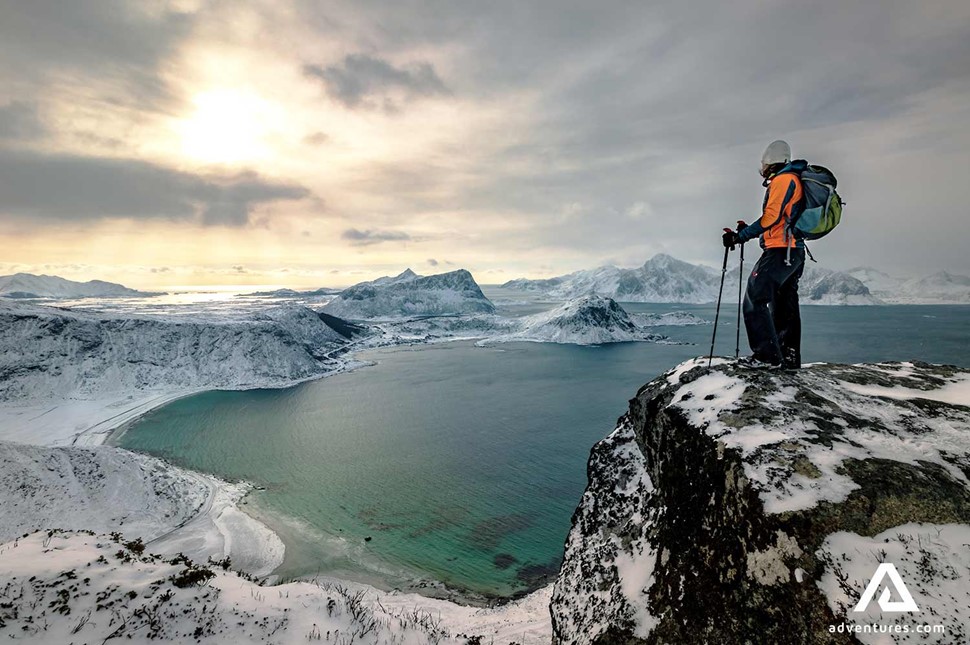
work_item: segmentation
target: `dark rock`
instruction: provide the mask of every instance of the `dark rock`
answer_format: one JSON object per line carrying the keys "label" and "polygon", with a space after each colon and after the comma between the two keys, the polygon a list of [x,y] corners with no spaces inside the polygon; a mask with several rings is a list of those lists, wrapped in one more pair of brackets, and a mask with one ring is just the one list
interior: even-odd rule
{"label": "dark rock", "polygon": [[[723,364],[708,371],[705,360],[690,362],[642,387],[614,433],[593,447],[588,466],[589,485],[576,511],[551,605],[555,643],[857,643],[851,634],[830,631],[829,626],[854,621],[849,613],[879,561],[879,549],[844,551],[847,540],[870,540],[892,552],[922,553],[924,560],[940,564],[910,571],[904,557],[896,563],[924,593],[920,598],[934,621],[960,625],[962,608],[970,604],[970,590],[954,594],[947,571],[960,571],[967,546],[940,538],[921,542],[918,530],[938,537],[948,525],[961,538],[970,521],[970,372],[951,367],[907,364],[856,365],[814,365],[797,372],[751,371]],[[876,618],[903,625],[908,615],[888,614]],[[863,613],[859,622],[880,622]]]}

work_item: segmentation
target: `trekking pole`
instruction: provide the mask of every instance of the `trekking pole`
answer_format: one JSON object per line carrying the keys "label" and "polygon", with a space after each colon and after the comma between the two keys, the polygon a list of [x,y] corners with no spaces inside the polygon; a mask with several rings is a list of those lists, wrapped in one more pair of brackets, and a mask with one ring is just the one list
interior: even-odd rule
{"label": "trekking pole", "polygon": [[[737,319],[736,340],[735,359],[739,359],[740,335],[740,328],[742,317],[742,302],[743,280],[744,246],[743,241],[740,245],[739,281],[738,298],[738,308]],[[739,225],[744,223],[739,221]]]}
{"label": "trekking pole", "polygon": [[718,299],[716,309],[716,313],[712,338],[708,367],[710,368],[712,364],[717,329],[725,276],[729,251],[729,248],[725,246],[724,253]]}

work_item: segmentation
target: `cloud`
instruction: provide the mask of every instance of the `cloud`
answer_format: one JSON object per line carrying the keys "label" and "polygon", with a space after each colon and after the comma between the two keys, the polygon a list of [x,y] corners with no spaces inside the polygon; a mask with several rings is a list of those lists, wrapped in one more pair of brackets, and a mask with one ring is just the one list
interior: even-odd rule
{"label": "cloud", "polygon": [[306,135],[303,140],[304,143],[311,146],[317,146],[322,145],[330,141],[330,136],[321,131],[319,131]]}
{"label": "cloud", "polygon": [[448,89],[439,77],[430,63],[425,62],[406,67],[396,67],[382,59],[363,54],[353,54],[345,57],[339,65],[324,66],[309,64],[303,65],[303,73],[308,77],[322,81],[331,97],[348,108],[370,108],[380,107],[392,111],[398,107],[393,96],[400,95],[406,100],[450,93]]}
{"label": "cloud", "polygon": [[435,267],[439,266],[439,261],[433,258],[429,258],[428,260],[427,258],[427,262],[430,266]]}
{"label": "cloud", "polygon": [[170,9],[162,3],[136,3],[123,0],[87,0],[83,2],[63,2],[59,0],[31,0],[27,2],[0,0],[0,40],[3,44],[3,69],[0,80],[8,83],[13,77],[25,83],[43,83],[52,76],[62,86],[73,82],[113,89],[111,99],[154,109],[173,102],[174,95],[163,75],[164,63],[171,58],[181,43],[191,36],[194,20],[192,13]]}
{"label": "cloud", "polygon": [[229,175],[197,175],[138,160],[66,155],[46,155],[22,151],[0,150],[0,212],[13,216],[30,217],[34,223],[119,218],[187,220],[209,225],[243,226],[249,223],[254,208],[274,202],[303,199],[311,195],[303,186],[266,180],[253,173]]}
{"label": "cloud", "polygon": [[406,241],[411,239],[410,235],[404,232],[399,231],[377,230],[362,230],[354,228],[349,228],[342,233],[342,239],[349,241],[355,246],[363,246],[377,244],[389,241]]}
{"label": "cloud", "polygon": [[36,102],[12,101],[5,105],[0,105],[0,140],[27,140],[36,138],[43,134],[46,130],[38,115]]}

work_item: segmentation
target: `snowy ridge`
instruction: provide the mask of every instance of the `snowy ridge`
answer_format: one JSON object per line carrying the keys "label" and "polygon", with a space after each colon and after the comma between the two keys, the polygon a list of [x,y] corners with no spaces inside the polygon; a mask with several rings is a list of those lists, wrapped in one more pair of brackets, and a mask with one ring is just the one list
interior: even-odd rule
{"label": "snowy ridge", "polygon": [[468,271],[463,269],[431,276],[418,276],[409,269],[400,275],[358,284],[343,291],[322,309],[327,313],[354,320],[394,319],[408,317],[493,313],[495,309]]}
{"label": "snowy ridge", "polygon": [[818,267],[810,262],[805,269],[799,285],[799,292],[801,300],[806,304],[833,305],[872,305],[883,304],[881,300],[873,295],[863,282],[849,274]]}
{"label": "snowy ridge", "polygon": [[[503,284],[504,288],[540,293],[554,299],[565,300],[591,294],[606,296],[620,302],[669,303],[711,303],[717,300],[721,276],[721,271],[706,266],[687,263],[664,254],[658,254],[638,268],[628,269],[606,266],[543,280],[516,279]],[[873,296],[862,282],[849,274],[816,267],[810,263],[806,268],[800,286],[802,302],[806,304],[842,305],[881,304],[880,299]],[[725,274],[723,302],[737,302],[739,272],[737,263],[732,263]],[[744,280],[749,275],[755,258],[749,258],[745,264]]]}
{"label": "snowy ridge", "polygon": [[[531,280],[519,279],[505,283],[502,287],[543,293],[549,297],[566,300],[592,294],[609,297],[619,302],[659,303],[663,302],[702,303],[717,300],[717,283],[713,269],[687,263],[664,254],[658,254],[638,268],[628,269],[606,266],[545,280]],[[721,275],[717,272],[716,279]]]}
{"label": "snowy ridge", "polygon": [[159,295],[153,292],[143,292],[128,288],[119,284],[97,280],[78,282],[55,276],[19,273],[0,277],[0,296],[23,298],[60,298],[65,299],[95,297],[114,297]]}
{"label": "snowy ridge", "polygon": [[161,389],[236,388],[279,385],[320,375],[336,368],[331,355],[347,342],[345,338],[322,321],[316,313],[304,307],[278,307],[238,320],[212,320],[154,316],[123,316],[66,310],[11,302],[0,302],[0,324],[5,332],[0,339],[0,401],[75,397],[94,398],[117,392],[128,393]]}
{"label": "snowy ridge", "polygon": [[[855,634],[862,643],[926,643],[916,625],[944,624],[947,636],[936,642],[964,642],[970,593],[964,579],[970,559],[970,370],[914,363],[858,365],[815,364],[795,372],[749,370],[721,358],[708,370],[706,359],[694,359],[643,386],[613,433],[594,448],[588,465],[589,483],[573,522],[551,606],[556,643],[624,642],[744,643],[756,632],[760,642],[844,642],[822,638],[831,626],[882,623],[909,626],[886,640],[885,632]],[[862,613],[851,612],[879,562],[895,562],[921,610],[921,614],[881,614],[877,603]]]}
{"label": "snowy ridge", "polygon": [[589,345],[637,341],[657,341],[664,337],[642,330],[623,308],[610,298],[593,295],[588,295],[568,302],[549,311],[526,317],[518,321],[518,329],[514,332],[489,338],[484,342],[499,342],[522,341],[563,343]]}
{"label": "snowy ridge", "polygon": [[918,278],[905,278],[892,276],[870,267],[857,267],[846,272],[865,284],[876,297],[889,304],[970,304],[970,277],[944,271]]}

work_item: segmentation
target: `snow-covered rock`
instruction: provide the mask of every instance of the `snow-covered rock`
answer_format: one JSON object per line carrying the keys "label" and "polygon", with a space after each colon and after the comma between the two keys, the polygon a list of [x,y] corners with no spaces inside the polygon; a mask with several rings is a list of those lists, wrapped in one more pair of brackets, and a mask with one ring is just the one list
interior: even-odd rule
{"label": "snow-covered rock", "polygon": [[486,342],[532,341],[589,345],[636,341],[658,341],[664,337],[644,331],[634,322],[626,311],[610,298],[593,295],[588,295],[568,302],[549,311],[523,318],[518,321],[518,329],[510,333],[489,338]]}
{"label": "snow-covered rock", "polygon": [[19,273],[0,277],[0,297],[29,298],[51,298],[66,299],[96,297],[108,297],[145,296],[158,295],[153,292],[144,292],[131,289],[119,284],[97,280],[78,282],[55,276]]}
{"label": "snow-covered rock", "polygon": [[901,304],[970,304],[970,277],[943,271],[922,278],[907,280],[900,286],[898,296],[893,300]]}
{"label": "snow-covered rock", "polygon": [[859,280],[869,289],[871,293],[880,297],[887,293],[895,291],[905,280],[888,274],[875,268],[862,266],[849,269],[845,273]]}
{"label": "snow-covered rock", "polygon": [[[747,370],[719,358],[709,370],[706,358],[689,361],[642,387],[612,434],[593,448],[588,467],[589,485],[574,516],[551,606],[555,643],[925,643],[915,625],[943,624],[947,635],[940,642],[964,642],[967,632],[970,585],[966,585],[970,550],[970,371],[951,367],[904,363],[857,365],[816,364],[795,372]],[[920,610],[920,614],[883,612],[877,602],[860,612],[852,611],[880,562],[894,562]],[[900,625],[900,633],[846,633],[844,626]]]}
{"label": "snow-covered rock", "polygon": [[376,280],[358,284],[343,291],[324,307],[323,311],[344,318],[357,320],[378,319],[390,319],[406,317],[492,313],[495,309],[468,271],[463,269],[431,276],[418,276],[409,269],[398,276],[380,278]]}
{"label": "snow-covered rock", "polygon": [[154,554],[152,546],[110,535],[55,530],[35,534],[0,545],[0,635],[31,644],[124,642],[139,645],[162,642],[238,645],[246,643],[275,643],[285,645],[313,642],[367,645],[465,645],[469,643],[544,645],[549,643],[548,587],[509,604],[493,608],[478,608],[407,594],[382,592],[364,585],[323,578],[266,587],[223,567],[235,561],[209,562]]}
{"label": "snow-covered rock", "polygon": [[318,314],[302,306],[275,307],[242,319],[198,319],[176,316],[122,316],[31,305],[10,301],[0,303],[0,399],[93,398],[116,392],[134,393],[146,390],[181,388],[237,388],[282,385],[322,374],[335,368],[332,357],[348,340],[327,324]]}
{"label": "snow-covered rock", "polygon": [[338,294],[343,290],[336,288],[323,287],[311,290],[296,290],[287,288],[283,288],[269,291],[259,291],[248,293],[240,294],[240,297],[275,298],[314,298],[324,296],[330,296]]}
{"label": "snow-covered rock", "polygon": [[970,277],[945,271],[941,271],[931,275],[918,278],[904,278],[892,276],[870,267],[857,267],[846,272],[865,284],[873,295],[886,303],[897,304],[970,304]]}
{"label": "snow-covered rock", "polygon": [[[607,266],[544,280],[517,279],[503,284],[503,288],[540,293],[550,298],[564,300],[587,294],[603,295],[620,302],[675,303],[708,303],[717,301],[721,272],[706,266],[688,263],[664,254],[658,254],[637,269],[627,269]],[[806,269],[799,288],[803,303],[810,304],[880,304],[880,300],[872,295],[863,283],[851,275],[809,265]],[[722,298],[724,302],[737,302],[739,273],[738,266],[735,262],[727,269]],[[756,261],[756,257],[747,259],[744,274],[745,281]]]}
{"label": "snow-covered rock", "polygon": [[605,296],[620,302],[657,302],[704,303],[716,300],[720,273],[710,268],[681,261],[665,254],[657,254],[640,267],[633,269],[604,266],[592,270],[575,272],[564,276],[545,280],[516,280],[503,284],[504,288],[538,292],[553,298],[567,300],[590,294]]}
{"label": "snow-covered rock", "polygon": [[863,282],[847,273],[814,266],[807,266],[799,283],[800,300],[804,304],[835,305],[871,305],[882,304],[881,300],[872,295],[869,290]]}
{"label": "snow-covered rock", "polygon": [[0,528],[0,542],[7,542],[27,533],[55,527],[92,530],[102,532],[120,531],[131,539],[139,537],[149,540],[191,518],[205,503],[210,490],[200,479],[149,457],[110,447],[92,449],[32,446],[0,441],[0,514],[3,518]]}
{"label": "snow-covered rock", "polygon": [[640,326],[645,327],[670,326],[686,326],[705,325],[712,324],[713,321],[706,319],[686,311],[672,311],[664,313],[645,313],[631,314],[631,319]]}

